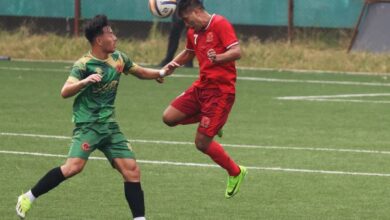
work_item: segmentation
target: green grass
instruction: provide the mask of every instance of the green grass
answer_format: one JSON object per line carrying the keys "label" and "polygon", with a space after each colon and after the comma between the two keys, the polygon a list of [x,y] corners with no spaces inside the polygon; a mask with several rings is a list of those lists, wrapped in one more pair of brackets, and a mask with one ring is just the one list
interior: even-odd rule
{"label": "green grass", "polygon": [[[226,146],[226,150],[238,163],[251,167],[239,194],[228,201],[224,197],[226,174],[221,168],[155,164],[147,161],[163,161],[187,163],[214,164],[209,158],[198,152],[192,144],[155,144],[151,142],[142,143],[136,140],[156,140],[186,142],[193,142],[196,126],[180,126],[168,129],[161,121],[161,114],[170,101],[190,85],[194,78],[173,77],[167,79],[165,84],[161,85],[151,81],[141,81],[131,76],[123,76],[116,103],[118,120],[122,130],[132,143],[141,167],[142,182],[146,197],[147,217],[151,219],[295,219],[389,219],[390,192],[387,188],[390,176],[369,176],[364,173],[373,173],[390,174],[390,164],[388,146],[390,142],[388,112],[389,104],[379,104],[371,101],[389,101],[390,97],[365,97],[343,98],[345,102],[292,100],[277,100],[283,96],[307,96],[349,94],[387,93],[389,86],[370,86],[362,83],[388,83],[387,78],[382,76],[331,74],[303,74],[284,72],[247,71],[240,70],[239,76],[259,79],[277,79],[283,81],[275,82],[247,80],[238,80],[236,103],[224,130],[224,137],[218,140],[225,145],[230,144],[281,147],[277,148],[242,148]],[[0,79],[2,83],[0,105],[0,132],[66,136],[70,138],[73,127],[71,120],[72,99],[61,99],[59,92],[68,74],[70,63],[18,62],[0,62]],[[83,172],[37,200],[28,216],[30,220],[52,219],[67,220],[92,219],[96,220],[117,219],[129,219],[130,215],[123,193],[123,184],[120,176],[105,160],[90,160]],[[64,158],[5,153],[7,151],[45,153],[55,155],[66,155],[70,139],[65,139],[13,136],[1,134],[0,139],[0,184],[2,193],[0,209],[1,219],[8,220],[16,219],[14,208],[17,195],[31,187],[48,170],[63,163]],[[197,69],[180,69],[176,74],[197,76]],[[307,82],[307,80],[345,82],[356,84],[344,85]],[[340,152],[339,149],[381,151],[385,153]],[[341,174],[326,174],[320,171],[341,171]],[[350,99],[364,100],[364,103],[351,103]],[[350,175],[346,172],[363,173],[358,175]],[[92,156],[103,157],[99,151]],[[283,170],[268,170],[268,168],[282,168]],[[325,147],[329,151],[318,151]],[[293,83],[286,80],[298,80]],[[289,169],[298,169],[296,173]]]}

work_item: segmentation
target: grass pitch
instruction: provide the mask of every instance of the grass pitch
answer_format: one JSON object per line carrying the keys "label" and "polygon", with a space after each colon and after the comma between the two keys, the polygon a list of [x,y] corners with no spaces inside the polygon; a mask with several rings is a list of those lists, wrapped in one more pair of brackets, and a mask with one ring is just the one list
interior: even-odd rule
{"label": "grass pitch", "polygon": [[[224,137],[218,140],[238,163],[249,167],[249,173],[238,195],[228,201],[224,197],[226,174],[221,168],[214,167],[210,159],[197,151],[192,143],[197,126],[180,126],[168,129],[161,121],[161,114],[170,101],[187,88],[197,76],[197,69],[180,69],[162,85],[149,81],[141,81],[131,76],[122,77],[116,102],[117,118],[123,132],[130,139],[140,164],[148,219],[373,219],[389,219],[390,191],[388,186],[390,181],[389,118],[390,97],[389,92],[390,84],[385,76],[372,76],[336,74],[303,74],[283,72],[239,71],[236,102],[224,131]],[[0,93],[0,155],[1,219],[8,220],[16,219],[14,208],[17,196],[23,191],[28,190],[48,170],[63,163],[67,153],[73,126],[71,122],[71,111],[72,99],[63,100],[60,96],[60,90],[68,75],[70,64],[37,62],[0,62],[0,79],[2,86]],[[131,215],[124,197],[121,177],[103,158],[101,152],[95,152],[83,172],[37,200],[28,214],[28,220],[57,219],[77,220],[84,219],[104,220],[109,219],[129,219]]]}

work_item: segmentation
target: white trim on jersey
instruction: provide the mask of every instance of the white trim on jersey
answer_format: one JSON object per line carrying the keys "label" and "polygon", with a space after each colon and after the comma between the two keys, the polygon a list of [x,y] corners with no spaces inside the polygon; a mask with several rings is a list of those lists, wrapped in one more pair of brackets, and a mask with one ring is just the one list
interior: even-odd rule
{"label": "white trim on jersey", "polygon": [[239,42],[235,42],[226,47],[226,49],[229,49],[234,46],[239,44]]}
{"label": "white trim on jersey", "polygon": [[215,15],[216,14],[212,14],[210,19],[207,25],[204,29],[205,30],[207,30],[209,27]]}

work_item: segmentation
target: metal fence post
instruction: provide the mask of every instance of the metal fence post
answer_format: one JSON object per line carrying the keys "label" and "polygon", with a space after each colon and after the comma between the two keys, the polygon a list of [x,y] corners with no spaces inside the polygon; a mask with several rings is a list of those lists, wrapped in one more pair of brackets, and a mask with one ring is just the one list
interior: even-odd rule
{"label": "metal fence post", "polygon": [[74,5],[75,3],[74,14],[74,36],[77,37],[79,36],[79,22],[81,14],[80,5],[80,1],[82,0],[75,0]]}
{"label": "metal fence post", "polygon": [[294,35],[294,0],[288,0],[288,42],[291,43],[293,39]]}

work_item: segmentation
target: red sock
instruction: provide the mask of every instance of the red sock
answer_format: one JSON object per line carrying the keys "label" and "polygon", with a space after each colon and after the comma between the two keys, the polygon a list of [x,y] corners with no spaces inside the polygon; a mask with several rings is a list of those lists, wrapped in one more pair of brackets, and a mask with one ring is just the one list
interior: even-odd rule
{"label": "red sock", "polygon": [[209,155],[213,161],[214,161],[228,172],[230,176],[236,176],[240,174],[240,170],[239,166],[235,163],[225,151],[219,143],[215,141],[212,141],[210,145],[206,151],[205,154]]}
{"label": "red sock", "polygon": [[179,122],[178,124],[184,125],[191,124],[195,123],[200,122],[200,115],[198,114],[193,116],[192,116],[185,119]]}

